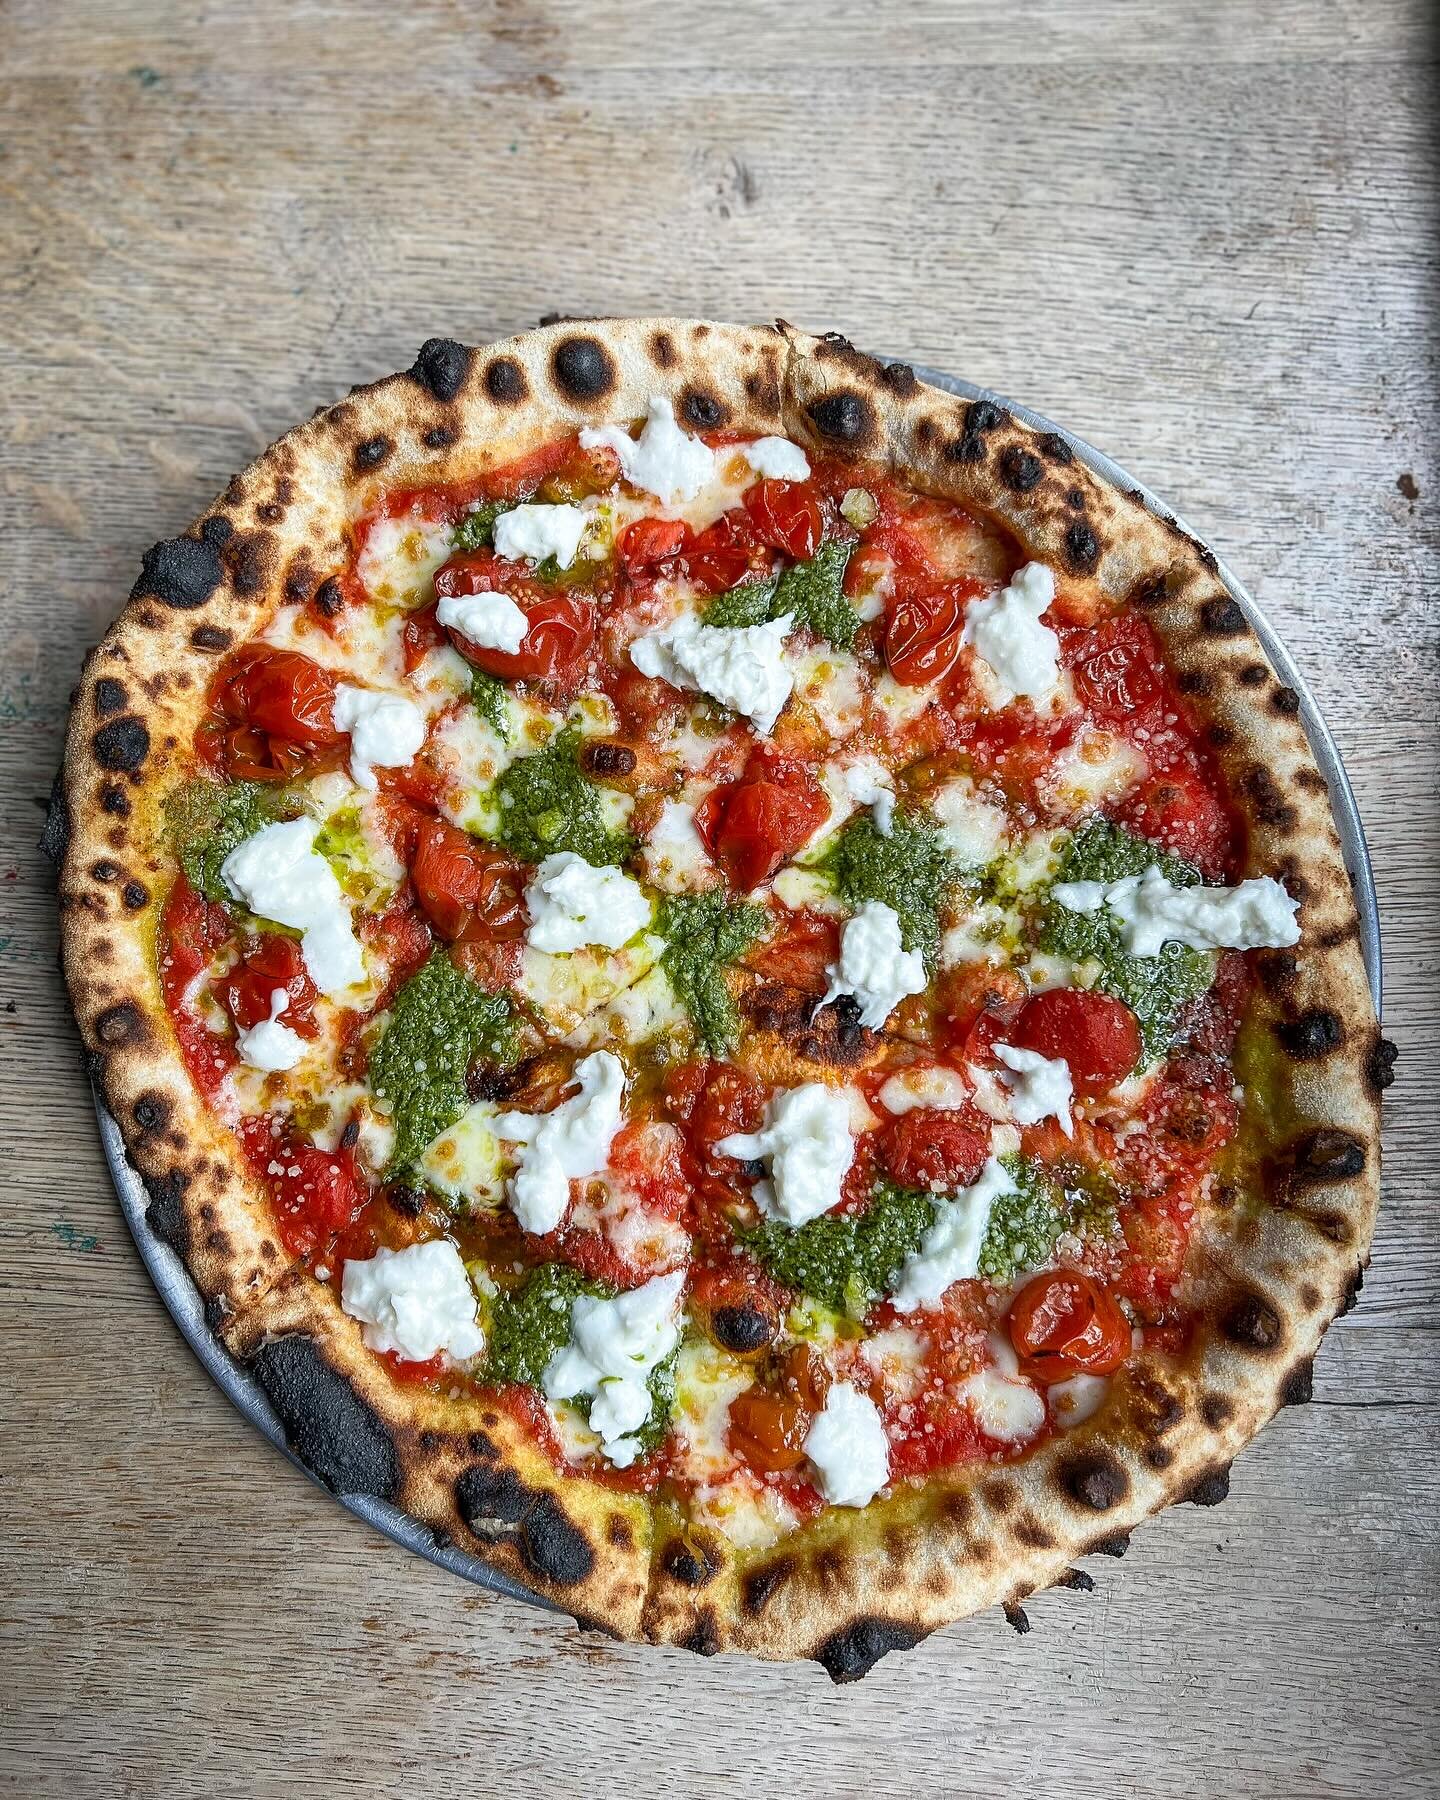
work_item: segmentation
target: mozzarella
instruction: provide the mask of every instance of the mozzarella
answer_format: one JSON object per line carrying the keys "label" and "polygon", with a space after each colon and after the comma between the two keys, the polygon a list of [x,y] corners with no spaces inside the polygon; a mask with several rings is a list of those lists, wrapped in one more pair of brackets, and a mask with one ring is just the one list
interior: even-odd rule
{"label": "mozzarella", "polygon": [[968,777],[960,776],[944,783],[930,796],[929,805],[941,828],[939,837],[964,869],[977,868],[990,863],[1001,851],[1007,828],[1006,815],[998,808],[977,797],[973,782]]}
{"label": "mozzarella", "polygon": [[667,799],[662,804],[657,821],[641,853],[645,873],[653,884],[667,892],[679,892],[714,885],[716,871],[696,827],[693,807],[683,802]]}
{"label": "mozzarella", "polygon": [[586,514],[573,505],[522,504],[499,515],[494,524],[493,541],[496,554],[506,560],[530,559],[538,563],[552,556],[562,569],[573,562],[587,523]]}
{"label": "mozzarella", "polygon": [[580,1091],[546,1114],[513,1111],[500,1114],[495,1121],[495,1133],[522,1146],[518,1168],[509,1185],[510,1206],[523,1229],[540,1235],[558,1226],[568,1205],[570,1180],[598,1173],[605,1168],[613,1139],[620,1128],[625,1080],[623,1065],[608,1051],[599,1051],[578,1062],[573,1073]]}
{"label": "mozzarella", "polygon": [[1058,676],[1059,639],[1053,630],[1041,623],[1041,617],[1055,598],[1055,576],[1044,564],[1030,563],[1021,568],[998,594],[970,604],[961,642],[972,646],[994,674],[991,698],[1000,706],[1019,696],[1040,697],[1055,687]]}
{"label": "mozzarella", "polygon": [[792,864],[781,869],[772,880],[772,891],[778,901],[789,909],[805,909],[840,915],[846,911],[830,874]]}
{"label": "mozzarella", "polygon": [[755,1383],[755,1371],[731,1355],[704,1341],[683,1346],[676,1366],[676,1392],[673,1425],[681,1442],[673,1458],[683,1479],[694,1482],[713,1481],[734,1468],[737,1459],[725,1443],[731,1402]]}
{"label": "mozzarella", "polygon": [[614,952],[593,945],[564,955],[553,955],[525,946],[519,977],[515,984],[518,993],[540,1011],[553,1031],[563,1036],[576,1031],[592,1016],[651,970],[666,950],[666,941],[656,933],[648,932]]}
{"label": "mozzarella", "polygon": [[1067,1136],[1073,1136],[1071,1109],[1073,1090],[1069,1065],[1063,1058],[1048,1059],[1036,1051],[997,1042],[993,1046],[994,1054],[1007,1067],[998,1075],[1009,1091],[1011,1115],[1021,1125],[1036,1124],[1052,1116],[1056,1119]]}
{"label": "mozzarella", "polygon": [[496,1107],[491,1103],[482,1101],[470,1106],[454,1124],[427,1146],[416,1167],[429,1184],[447,1197],[487,1208],[498,1204],[503,1194],[502,1155],[496,1129]]}
{"label": "mozzarella", "polygon": [[730,1134],[714,1146],[720,1154],[745,1160],[764,1159],[769,1162],[770,1182],[757,1184],[752,1193],[763,1213],[795,1226],[831,1210],[840,1200],[843,1180],[853,1161],[854,1144],[851,1132],[851,1104],[847,1092],[818,1083],[808,1083],[779,1093],[768,1103],[764,1128],[755,1134]]}
{"label": "mozzarella", "polygon": [[1045,1422],[1046,1412],[1045,1402],[1030,1383],[987,1367],[961,1382],[956,1391],[959,1399],[968,1405],[981,1429],[988,1436],[1004,1443],[1016,1443],[1033,1436]]}
{"label": "mozzarella", "polygon": [[469,595],[441,597],[435,615],[442,626],[455,629],[477,646],[512,654],[518,652],[529,628],[528,616],[510,596],[496,591]]}
{"label": "mozzarella", "polygon": [[577,1050],[606,1046],[638,1046],[662,1037],[673,1039],[686,1034],[690,1017],[662,968],[655,967],[570,1028],[563,1041]]}
{"label": "mozzarella", "polygon": [[526,898],[532,921],[526,939],[533,948],[549,953],[565,953],[593,944],[616,950],[651,922],[652,908],[637,882],[615,867],[596,867],[574,852],[560,852],[544,857],[527,887]]}
{"label": "mozzarella", "polygon": [[342,1274],[341,1306],[346,1313],[361,1322],[364,1341],[374,1351],[392,1353],[411,1361],[426,1361],[442,1351],[458,1363],[470,1360],[484,1348],[485,1337],[476,1320],[476,1298],[458,1250],[448,1240],[436,1239],[397,1251],[381,1248],[372,1259],[347,1261]]}
{"label": "mozzarella", "polygon": [[765,1549],[795,1528],[797,1515],[783,1497],[747,1471],[740,1469],[722,1481],[703,1484],[691,1496],[691,1519],[697,1525],[717,1530],[739,1549],[752,1550]]}
{"label": "mozzarella", "polygon": [[976,1182],[948,1198],[935,1200],[934,1218],[918,1249],[907,1256],[891,1298],[897,1311],[907,1313],[936,1304],[953,1283],[976,1277],[994,1200],[1017,1190],[1010,1172],[993,1156],[989,1158]]}
{"label": "mozzarella", "polygon": [[783,659],[784,640],[792,625],[790,613],[762,625],[735,627],[706,627],[691,613],[660,631],[639,637],[630,647],[631,659],[637,669],[681,689],[704,693],[751,720],[759,733],[768,736],[791,693],[794,679]]}
{"label": "mozzarella", "polygon": [[305,1051],[304,1041],[290,1028],[278,1021],[289,1003],[290,995],[284,987],[277,987],[271,991],[269,1018],[237,1032],[236,1041],[238,1051],[243,1061],[252,1067],[269,1072],[289,1070],[301,1060]]}
{"label": "mozzarella", "polygon": [[887,1482],[889,1474],[889,1445],[879,1411],[868,1397],[847,1382],[839,1382],[830,1387],[823,1410],[814,1421],[804,1441],[804,1451],[815,1470],[820,1491],[830,1505],[864,1507]]}
{"label": "mozzarella", "polygon": [[374,767],[395,767],[408,765],[423,745],[427,731],[425,716],[414,702],[400,695],[381,693],[344,683],[338,685],[333,705],[334,727],[351,735],[350,773],[357,786],[371,793],[377,789]]}
{"label": "mozzarella", "polygon": [[365,980],[364,959],[337,879],[327,860],[313,849],[317,826],[313,819],[303,818],[269,825],[236,847],[222,863],[221,878],[228,891],[256,914],[302,932],[301,954],[318,989],[330,995]]}
{"label": "mozzarella", "polygon": [[1141,874],[1110,883],[1090,881],[1057,884],[1052,891],[1056,902],[1071,910],[1088,913],[1104,905],[1119,922],[1122,947],[1131,955],[1157,957],[1166,942],[1178,942],[1199,950],[1275,948],[1293,946],[1301,937],[1297,916],[1298,904],[1278,881],[1268,876],[1248,879],[1235,888],[1177,887],[1153,864]]}
{"label": "mozzarella", "polygon": [[810,465],[803,449],[786,438],[778,436],[767,436],[741,446],[741,452],[757,474],[763,478],[790,481],[804,481],[810,476]]}
{"label": "mozzarella", "polygon": [[828,968],[829,986],[821,1002],[822,1006],[844,994],[854,995],[860,1003],[859,1022],[867,1028],[879,1029],[902,999],[925,990],[927,977],[922,952],[904,950],[898,915],[884,901],[867,900],[843,928],[840,959]]}
{"label": "mozzarella", "polygon": [[600,1437],[603,1453],[616,1467],[628,1467],[641,1451],[634,1434],[647,1422],[652,1408],[649,1374],[673,1352],[679,1340],[678,1309],[686,1273],[682,1269],[607,1300],[587,1295],[577,1297],[571,1305],[571,1342],[550,1361],[542,1375],[543,1392],[553,1401],[592,1395],[590,1426]]}
{"label": "mozzarella", "polygon": [[868,683],[859,659],[849,653],[827,647],[789,656],[796,697],[811,707],[833,740],[845,739],[863,723]]}
{"label": "mozzarella", "polygon": [[430,595],[433,572],[452,555],[451,528],[445,521],[412,517],[382,518],[372,521],[356,563],[356,573],[369,595],[377,601],[409,607],[420,605]]}
{"label": "mozzarella", "polygon": [[1038,785],[1043,798],[1057,811],[1068,814],[1087,812],[1117,801],[1141,781],[1149,770],[1146,758],[1133,744],[1111,732],[1085,727],[1076,740],[1065,748],[1045,772]]}
{"label": "mozzarella", "polygon": [[891,775],[878,760],[872,757],[863,757],[845,767],[844,778],[846,789],[858,806],[872,806],[875,826],[881,836],[888,837],[892,834],[896,800]]}
{"label": "mozzarella", "polygon": [[1047,1391],[1046,1397],[1051,1415],[1062,1429],[1070,1429],[1093,1416],[1105,1399],[1109,1388],[1109,1377],[1079,1373],[1051,1385]]}
{"label": "mozzarella", "polygon": [[878,1098],[881,1105],[893,1115],[902,1115],[918,1108],[952,1110],[963,1106],[970,1098],[970,1087],[958,1071],[938,1064],[908,1070],[890,1077],[879,1090]]}
{"label": "mozzarella", "polygon": [[646,422],[637,440],[614,424],[581,430],[579,442],[583,448],[607,448],[615,453],[626,481],[668,504],[694,499],[715,476],[715,455],[703,442],[683,432],[676,423],[673,405],[668,398],[656,396],[649,403]]}

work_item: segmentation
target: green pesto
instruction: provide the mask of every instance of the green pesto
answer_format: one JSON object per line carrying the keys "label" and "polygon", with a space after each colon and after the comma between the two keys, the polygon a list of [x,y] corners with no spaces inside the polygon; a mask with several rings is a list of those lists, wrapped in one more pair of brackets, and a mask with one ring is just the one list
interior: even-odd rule
{"label": "green pesto", "polygon": [[494,784],[499,811],[498,840],[525,862],[537,863],[553,852],[572,851],[596,866],[622,862],[634,845],[627,833],[612,831],[605,824],[598,790],[581,774],[578,761],[580,733],[570,726],[560,731],[540,750],[509,765]]}
{"label": "green pesto", "polygon": [[775,577],[748,581],[711,600],[701,612],[702,622],[709,626],[733,628],[759,625],[789,613],[796,627],[802,627],[835,646],[848,649],[853,643],[861,622],[843,592],[844,576],[854,545],[834,539],[822,545],[811,559],[791,565]]}
{"label": "green pesto", "polygon": [[862,1213],[824,1214],[795,1228],[775,1219],[740,1235],[743,1244],[771,1275],[788,1287],[838,1311],[862,1318],[874,1300],[892,1287],[906,1258],[918,1248],[933,1219],[933,1197],[925,1190],[907,1189],[881,1178],[875,1184],[869,1206]]}
{"label": "green pesto", "polygon": [[940,941],[939,912],[960,873],[954,856],[944,846],[937,827],[922,814],[910,809],[896,812],[889,837],[881,834],[869,808],[851,818],[819,865],[833,875],[843,901],[853,910],[874,899],[886,903],[898,914],[904,948],[921,950],[928,965],[933,967]]}
{"label": "green pesto", "polygon": [[501,514],[513,509],[516,502],[497,499],[482,502],[455,525],[452,531],[452,546],[456,551],[469,552],[493,546],[493,534],[495,522]]}
{"label": "green pesto", "polygon": [[748,581],[714,597],[701,610],[701,620],[705,625],[718,628],[742,628],[763,624],[778,613],[773,604],[779,581],[777,576]]}
{"label": "green pesto", "polygon": [[[1166,943],[1157,957],[1134,957],[1122,949],[1119,925],[1104,907],[1091,914],[1077,913],[1047,899],[1040,917],[1039,947],[1078,963],[1094,958],[1102,970],[1096,984],[1101,991],[1124,1002],[1134,1012],[1140,1025],[1145,1061],[1154,1063],[1170,1049],[1180,1009],[1207,990],[1214,976],[1211,957],[1179,943]],[[1056,882],[1121,880],[1156,864],[1177,887],[1197,884],[1199,872],[1180,858],[1113,823],[1099,818],[1089,821],[1073,838],[1055,878]]]}
{"label": "green pesto", "polygon": [[656,927],[668,942],[660,961],[671,984],[686,1009],[708,1054],[720,1057],[732,1050],[738,1037],[740,1019],[724,978],[724,970],[756,942],[764,932],[767,916],[761,906],[731,902],[723,890],[715,889],[700,895],[667,897],[661,901]]}
{"label": "green pesto", "polygon": [[185,783],[168,797],[165,807],[166,823],[182,867],[192,886],[211,901],[233,901],[221,878],[221,865],[237,846],[279,817],[294,817],[302,810],[293,793],[281,787],[252,782],[221,784],[204,779]]}
{"label": "green pesto", "polygon": [[490,725],[503,742],[509,741],[509,725],[505,683],[499,678],[479,668],[471,668],[469,699],[482,719]]}
{"label": "green pesto", "polygon": [[[519,1383],[540,1389],[546,1366],[571,1340],[571,1305],[580,1296],[611,1298],[615,1290],[606,1285],[590,1281],[570,1265],[556,1262],[534,1269],[519,1287],[497,1297],[491,1306],[484,1379],[492,1383]],[[648,1382],[652,1403],[647,1421],[634,1434],[644,1453],[659,1446],[666,1434],[674,1402],[678,1349],[652,1371]],[[588,1414],[589,1397],[579,1396],[572,1403]]]}
{"label": "green pesto", "polygon": [[1016,1153],[1000,1159],[1016,1184],[1015,1191],[994,1199],[979,1259],[980,1274],[1002,1285],[1049,1259],[1059,1238],[1065,1235],[1109,1236],[1115,1227],[1116,1190],[1103,1171],[1076,1164],[1048,1168]]}
{"label": "green pesto", "polygon": [[478,1055],[499,1062],[514,1061],[519,1049],[510,1002],[506,996],[487,992],[461,974],[445,950],[438,948],[399,992],[369,1065],[369,1078],[376,1095],[387,1104],[397,1134],[387,1173],[393,1176],[411,1170],[430,1142],[452,1125],[467,1107],[466,1073]]}

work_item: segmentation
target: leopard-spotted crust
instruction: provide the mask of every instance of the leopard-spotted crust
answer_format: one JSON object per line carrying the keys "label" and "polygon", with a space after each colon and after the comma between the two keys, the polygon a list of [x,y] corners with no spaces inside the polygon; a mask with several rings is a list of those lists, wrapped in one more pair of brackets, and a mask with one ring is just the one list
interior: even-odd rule
{"label": "leopard-spotted crust", "polygon": [[[1202,546],[1079,463],[1062,437],[1032,430],[989,401],[962,402],[858,353],[839,336],[655,319],[560,323],[481,350],[432,339],[409,371],[360,389],[283,438],[235,480],[189,531],[150,550],[128,605],[88,661],[75,703],[55,819],[66,974],[99,1085],[152,1196],[151,1222],[182,1253],[229,1345],[257,1370],[304,1459],[338,1490],[376,1492],[587,1622],[628,1638],[820,1661],[837,1681],[862,1676],[879,1657],[973,1611],[1064,1581],[1073,1558],[1120,1542],[1138,1521],[1172,1501],[1222,1498],[1229,1461],[1281,1404],[1309,1397],[1309,1370],[1327,1323],[1354,1298],[1368,1254],[1379,1185],[1379,1098],[1393,1053],[1380,1039],[1361,961],[1357,912],[1320,776],[1296,710]],[[910,482],[1001,522],[1025,553],[1061,570],[1071,591],[1130,601],[1152,622],[1249,824],[1246,875],[1276,874],[1301,902],[1301,946],[1265,954],[1241,1046],[1268,1075],[1269,1124],[1194,1242],[1189,1291],[1203,1319],[1193,1351],[1180,1363],[1147,1352],[1123,1372],[1097,1416],[1010,1466],[968,1466],[853,1513],[832,1510],[768,1551],[744,1552],[588,1480],[558,1477],[501,1409],[478,1402],[443,1403],[394,1381],[326,1290],[289,1265],[266,1222],[267,1208],[185,1075],[158,989],[153,936],[175,868],[158,827],[158,800],[186,770],[190,739],[215,660],[346,565],[349,524],[383,488],[451,482],[501,464],[566,427],[638,416],[658,392],[690,428],[783,432],[810,448],[880,460]],[[792,1042],[805,1013],[772,993],[764,1016],[779,1061],[864,1060],[868,1046]]]}

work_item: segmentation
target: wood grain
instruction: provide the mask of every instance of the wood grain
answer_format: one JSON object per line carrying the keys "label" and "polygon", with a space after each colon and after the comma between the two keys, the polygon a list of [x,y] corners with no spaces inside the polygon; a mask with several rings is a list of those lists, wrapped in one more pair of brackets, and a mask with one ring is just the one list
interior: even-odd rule
{"label": "wood grain", "polygon": [[[1423,0],[1052,0],[1020,7],[948,0],[884,9],[869,4],[335,3],[7,0],[0,91],[0,442],[0,1106],[8,1183],[0,1220],[1,1455],[6,1479],[0,1788],[26,1797],[556,1793],[871,1795],[1035,1794],[1431,1795],[1440,1779],[1432,1695],[1437,1653],[1437,1083],[1437,629],[1434,40]],[[1370,832],[1386,932],[1388,1026],[1404,1058],[1389,1113],[1386,1205],[1362,1307],[1336,1328],[1318,1367],[1317,1405],[1283,1415],[1239,1465],[1224,1509],[1180,1511],[1142,1532],[1125,1564],[1094,1563],[1098,1592],[1039,1597],[1025,1638],[984,1617],[838,1691],[820,1673],[609,1646],[403,1555],[284,1465],[210,1385],[153,1296],[109,1190],[58,977],[50,881],[34,846],[78,661],[125,595],[145,544],[182,526],[261,445],[353,383],[404,365],[432,332],[482,341],[554,311],[784,317],[963,374],[1041,406],[1130,465],[1206,533],[1248,582],[1298,656],[1340,739]]]}

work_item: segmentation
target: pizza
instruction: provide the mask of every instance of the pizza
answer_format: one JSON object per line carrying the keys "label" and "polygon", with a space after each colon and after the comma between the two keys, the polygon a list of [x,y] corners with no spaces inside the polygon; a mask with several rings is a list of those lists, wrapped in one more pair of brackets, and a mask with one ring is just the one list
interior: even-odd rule
{"label": "pizza", "polygon": [[819,1661],[840,1680],[970,1612],[1090,1579],[1072,1567],[1166,1503],[1223,1498],[1230,1460],[1279,1405],[1307,1398],[1320,1335],[1359,1289],[1378,1192],[1378,1097],[1391,1069],[1362,970],[1356,905],[1299,711],[1201,545],[993,402],[957,400],[831,336],[665,319],[560,323],[481,350],[432,339],[408,371],[355,392],[275,443],[184,535],[157,543],[78,687],[55,815],[65,969],[97,1083],[150,1194],[149,1223],[185,1260],[220,1340],[262,1383],[306,1465],[339,1493],[376,1495],[588,1625],[631,1639]]}

